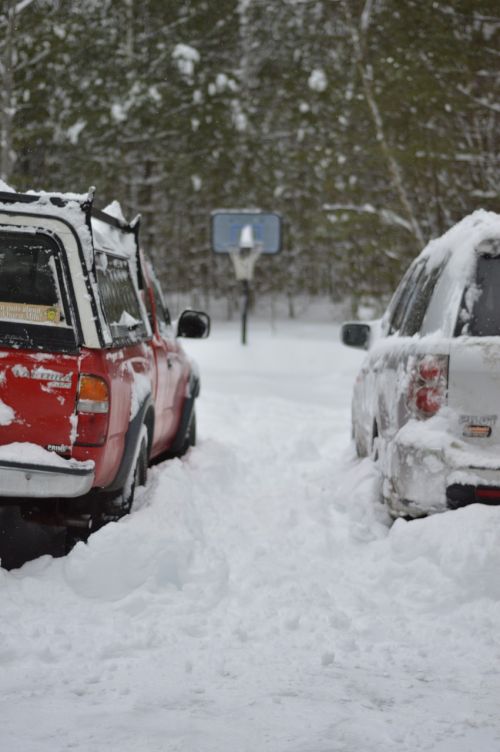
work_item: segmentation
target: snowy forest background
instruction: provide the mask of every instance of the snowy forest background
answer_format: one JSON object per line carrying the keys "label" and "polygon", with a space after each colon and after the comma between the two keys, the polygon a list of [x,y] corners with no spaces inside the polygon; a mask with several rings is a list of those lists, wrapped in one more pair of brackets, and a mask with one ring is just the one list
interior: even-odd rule
{"label": "snowy forest background", "polygon": [[500,156],[500,11],[496,0],[176,0],[0,0],[0,176],[18,190],[37,189],[83,192],[91,185],[97,186],[96,205],[102,207],[117,197],[129,218],[142,212],[142,242],[155,261],[166,290],[191,291],[207,308],[215,298],[235,302],[238,289],[227,260],[210,254],[209,217],[212,209],[252,207],[283,213],[285,228],[284,253],[257,265],[255,287],[259,294],[286,294],[292,314],[297,295],[327,296],[334,302],[384,297],[395,285],[403,269],[428,239],[440,234],[462,216],[479,207],[499,210]]}

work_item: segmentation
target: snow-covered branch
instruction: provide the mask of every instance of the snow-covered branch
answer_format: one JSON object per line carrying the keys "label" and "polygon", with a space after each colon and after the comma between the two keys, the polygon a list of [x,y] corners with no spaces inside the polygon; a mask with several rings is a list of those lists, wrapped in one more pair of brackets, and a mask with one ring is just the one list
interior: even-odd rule
{"label": "snow-covered branch", "polygon": [[370,25],[371,19],[373,0],[366,0],[361,16],[360,23],[360,28],[364,35],[368,30]]}
{"label": "snow-covered branch", "polygon": [[27,7],[32,4],[35,0],[20,0],[14,7],[14,13],[17,14],[24,10]]}
{"label": "snow-covered branch", "polygon": [[8,6],[5,10],[5,12],[0,15],[0,26],[7,25],[9,16],[15,16],[22,12],[26,8],[32,4],[36,0],[19,0],[19,2],[14,5]]}
{"label": "snow-covered branch", "polygon": [[413,234],[413,227],[410,222],[400,215],[392,210],[374,207],[373,205],[368,203],[360,205],[356,205],[351,203],[335,203],[322,205],[323,210],[328,214],[334,214],[338,212],[351,212],[355,213],[376,215],[384,224],[401,227],[409,232]]}
{"label": "snow-covered branch", "polygon": [[[363,87],[365,97],[375,127],[377,139],[387,164],[389,179],[399,198],[402,207],[406,214],[414,236],[419,246],[425,245],[423,233],[417,215],[406,187],[400,165],[389,145],[387,137],[383,114],[376,97],[373,79],[373,71],[366,61],[362,41],[359,34],[357,25],[354,21],[348,0],[341,0],[347,29],[352,41],[353,56],[357,66]],[[369,23],[369,16],[370,0],[367,0],[365,7],[367,14],[364,24]]]}
{"label": "snow-covered branch", "polygon": [[458,91],[471,100],[482,107],[497,113],[500,113],[500,103],[492,102],[480,97],[476,97],[469,92],[464,86],[458,85],[457,87]]}

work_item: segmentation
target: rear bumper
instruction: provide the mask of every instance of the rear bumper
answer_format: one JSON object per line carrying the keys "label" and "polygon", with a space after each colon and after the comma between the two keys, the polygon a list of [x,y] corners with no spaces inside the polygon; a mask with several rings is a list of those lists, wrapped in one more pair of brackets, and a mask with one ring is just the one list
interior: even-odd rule
{"label": "rear bumper", "polygon": [[56,497],[73,498],[84,495],[92,488],[94,480],[94,468],[88,463],[72,463],[68,462],[67,466],[16,462],[14,461],[0,460],[0,495],[17,498],[35,499]]}
{"label": "rear bumper", "polygon": [[489,493],[487,489],[500,488],[500,448],[474,446],[445,431],[433,431],[429,421],[428,427],[424,425],[414,432],[402,429],[388,445],[383,460],[383,495],[393,515],[416,517],[457,508],[475,502],[498,504],[496,493]]}

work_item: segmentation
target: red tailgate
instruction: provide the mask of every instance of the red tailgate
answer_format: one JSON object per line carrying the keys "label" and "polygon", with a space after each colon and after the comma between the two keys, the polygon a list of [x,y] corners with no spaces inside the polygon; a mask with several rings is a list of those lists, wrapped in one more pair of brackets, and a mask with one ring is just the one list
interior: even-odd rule
{"label": "red tailgate", "polygon": [[12,349],[0,349],[0,445],[16,442],[31,442],[62,454],[69,454],[74,440],[75,406],[78,383],[78,355],[48,354]]}

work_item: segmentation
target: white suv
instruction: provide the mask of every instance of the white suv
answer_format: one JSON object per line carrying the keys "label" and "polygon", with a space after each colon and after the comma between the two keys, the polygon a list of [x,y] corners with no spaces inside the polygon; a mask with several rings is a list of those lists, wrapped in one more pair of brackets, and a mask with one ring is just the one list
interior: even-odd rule
{"label": "white suv", "polygon": [[382,496],[392,516],[416,517],[460,507],[475,502],[500,505],[500,214],[478,211],[464,219],[440,238],[430,242],[409,268],[380,321],[370,323],[350,322],[342,325],[343,344],[369,349],[355,384],[352,405],[353,435],[358,456],[370,456],[378,462],[383,477]]}

